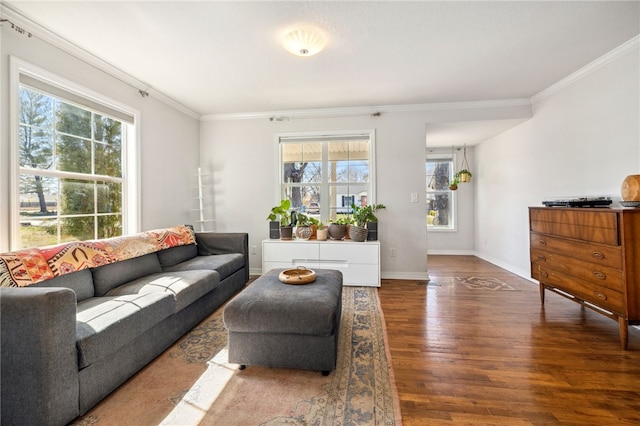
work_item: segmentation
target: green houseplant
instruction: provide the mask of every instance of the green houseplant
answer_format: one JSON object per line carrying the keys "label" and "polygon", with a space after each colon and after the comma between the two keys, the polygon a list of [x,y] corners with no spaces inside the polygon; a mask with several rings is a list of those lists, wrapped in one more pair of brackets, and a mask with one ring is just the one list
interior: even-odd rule
{"label": "green houseplant", "polygon": [[291,203],[289,199],[283,199],[279,205],[273,207],[266,220],[273,222],[279,222],[280,226],[280,239],[285,240],[291,240],[293,233],[293,227],[296,223],[296,214],[294,211],[290,211]]}
{"label": "green houseplant", "polygon": [[330,220],[330,222],[328,230],[328,234],[331,239],[338,240],[342,240],[347,234],[347,225],[351,224],[351,217],[348,215],[340,215],[334,220]]}
{"label": "green houseplant", "polygon": [[454,191],[458,189],[458,182],[457,178],[453,178],[455,179],[450,183],[449,188],[450,190]]}
{"label": "green houseplant", "polygon": [[297,238],[308,240],[313,236],[314,232],[314,228],[317,229],[317,225],[319,222],[317,219],[310,217],[302,213],[297,213],[296,217],[297,225],[295,233]]}
{"label": "green houseplant", "polygon": [[454,181],[464,182],[468,182],[471,180],[472,174],[469,170],[465,169],[462,169],[456,173],[454,177],[455,177]]}
{"label": "green houseplant", "polygon": [[378,220],[375,214],[378,210],[387,209],[383,204],[378,204],[363,206],[358,206],[353,204],[351,205],[352,211],[352,219],[354,224],[349,228],[349,235],[352,240],[361,242],[367,240],[368,232],[367,225],[373,222],[377,222]]}

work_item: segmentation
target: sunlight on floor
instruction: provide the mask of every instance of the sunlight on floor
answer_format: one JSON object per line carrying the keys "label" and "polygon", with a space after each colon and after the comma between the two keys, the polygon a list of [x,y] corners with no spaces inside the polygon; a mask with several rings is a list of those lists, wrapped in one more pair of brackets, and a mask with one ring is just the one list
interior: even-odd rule
{"label": "sunlight on floor", "polygon": [[222,392],[235,373],[239,366],[232,364],[228,364],[228,354],[226,346],[212,360],[208,362],[208,368],[175,407],[160,424],[168,426],[183,425],[195,425],[200,424],[209,409]]}

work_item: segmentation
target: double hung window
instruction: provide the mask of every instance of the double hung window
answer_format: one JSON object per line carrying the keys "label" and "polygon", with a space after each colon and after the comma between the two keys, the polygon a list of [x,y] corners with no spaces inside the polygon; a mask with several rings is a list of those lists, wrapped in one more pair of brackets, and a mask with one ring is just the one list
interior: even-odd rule
{"label": "double hung window", "polygon": [[14,226],[18,238],[12,241],[12,247],[24,248],[77,240],[97,239],[123,235],[126,222],[131,219],[129,213],[136,209],[127,209],[127,196],[131,191],[130,171],[126,167],[135,165],[134,158],[127,158],[129,144],[134,142],[134,115],[110,107],[80,93],[70,91],[30,73],[18,73],[17,102],[17,127],[15,147],[18,180],[14,186],[17,214],[13,212],[19,226]]}
{"label": "double hung window", "polygon": [[454,192],[449,188],[454,178],[454,171],[455,159],[452,154],[428,154],[426,161],[426,220],[428,230],[455,230],[455,201]]}
{"label": "double hung window", "polygon": [[289,199],[293,209],[326,223],[330,220],[334,221],[351,213],[351,205],[355,204],[359,206],[374,202],[373,198],[375,189],[374,146],[374,132],[370,131],[358,132],[339,132],[328,134],[290,134],[277,136],[280,157],[278,174],[279,178],[279,193],[281,199]]}

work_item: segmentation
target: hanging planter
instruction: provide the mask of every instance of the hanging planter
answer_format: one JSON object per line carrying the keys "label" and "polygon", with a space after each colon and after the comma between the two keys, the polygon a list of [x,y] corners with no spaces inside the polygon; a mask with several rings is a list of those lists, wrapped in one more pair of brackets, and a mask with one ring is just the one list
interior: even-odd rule
{"label": "hanging planter", "polygon": [[463,183],[471,182],[472,174],[469,170],[469,166],[466,155],[466,145],[465,143],[463,153],[463,160],[461,166],[461,170],[456,173],[454,177],[456,181]]}

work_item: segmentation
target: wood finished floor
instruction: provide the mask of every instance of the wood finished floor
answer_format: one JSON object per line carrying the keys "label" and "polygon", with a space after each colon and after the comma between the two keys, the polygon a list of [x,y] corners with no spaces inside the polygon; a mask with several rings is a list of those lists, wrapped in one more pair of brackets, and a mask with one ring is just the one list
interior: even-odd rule
{"label": "wood finished floor", "polygon": [[[544,310],[540,305],[537,285],[473,256],[429,256],[430,285],[408,280],[383,280],[379,293],[387,326],[389,343],[400,400],[404,425],[640,425],[640,331],[631,327],[629,334],[629,351],[621,350],[616,322],[557,295],[547,292]],[[470,289],[453,277],[495,278],[510,285],[514,290]]]}

